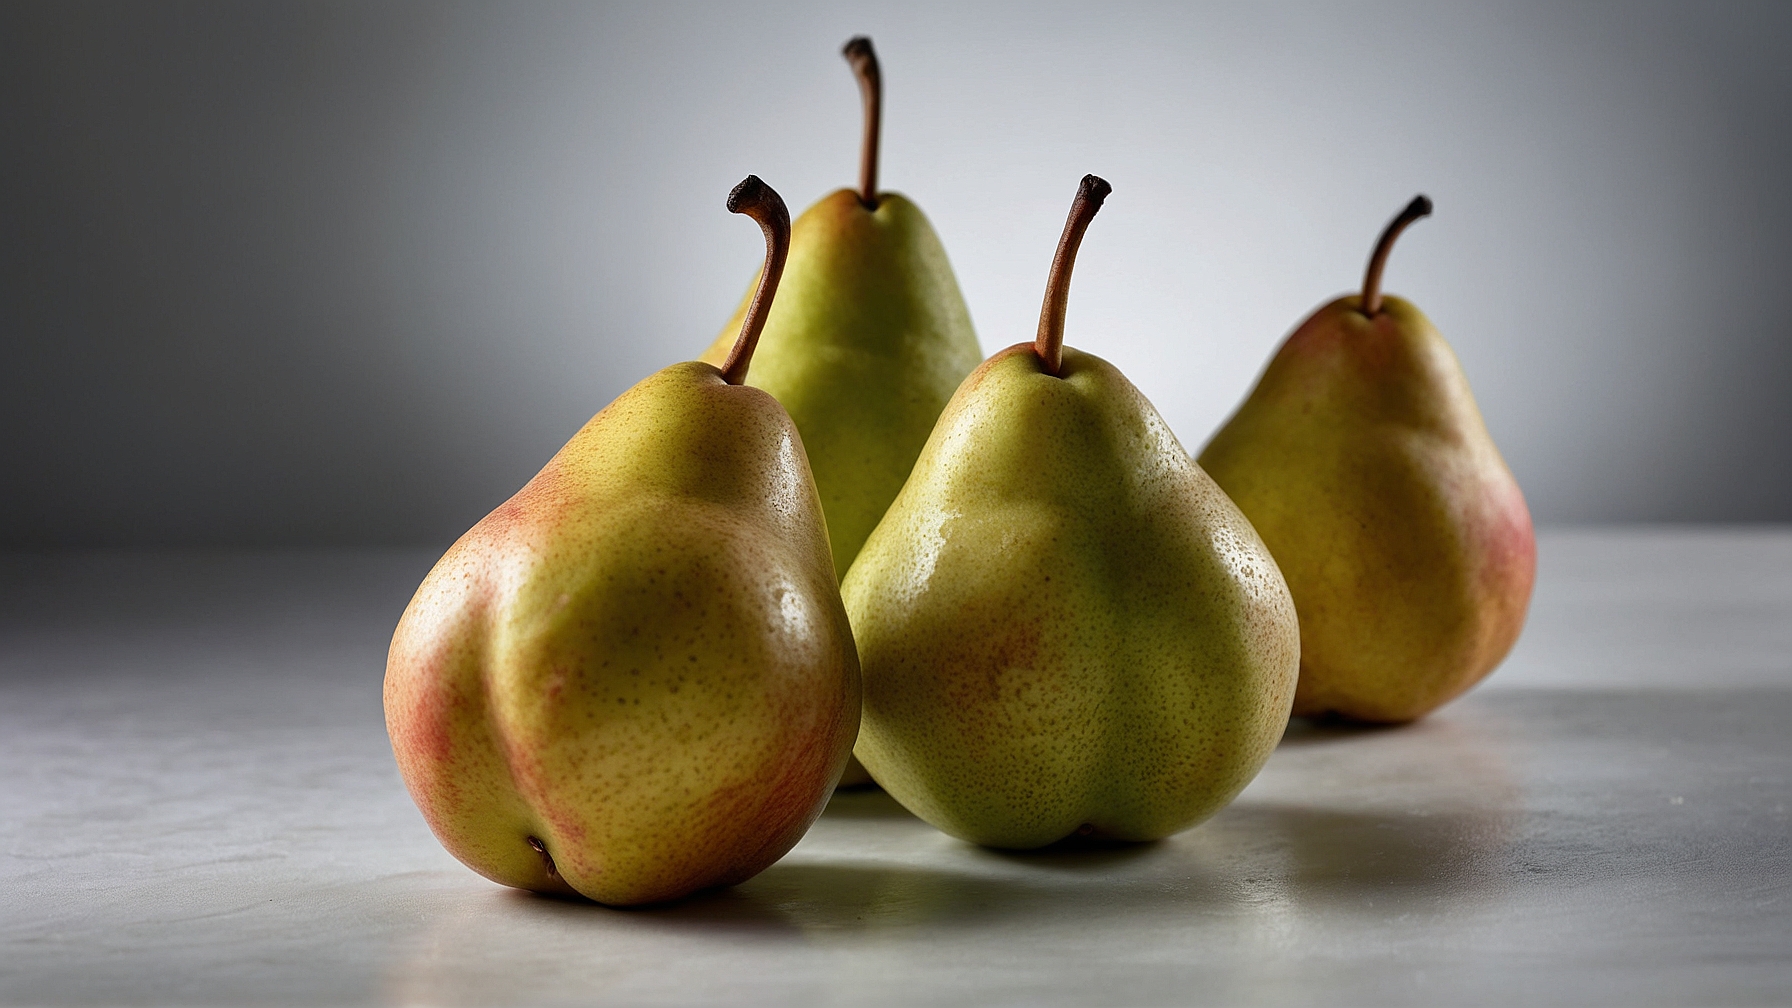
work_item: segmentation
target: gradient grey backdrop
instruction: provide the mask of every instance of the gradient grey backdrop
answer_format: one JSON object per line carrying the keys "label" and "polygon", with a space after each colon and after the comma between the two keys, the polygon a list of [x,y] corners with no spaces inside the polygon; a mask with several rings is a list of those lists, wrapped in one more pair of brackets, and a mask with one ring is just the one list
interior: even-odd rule
{"label": "gradient grey backdrop", "polygon": [[1408,231],[1389,270],[1389,288],[1413,298],[1453,342],[1539,521],[1792,519],[1792,333],[1786,296],[1792,269],[1792,5],[1250,5],[777,4],[763,7],[431,4],[9,4],[0,15],[0,335],[0,546],[444,544],[519,486],[584,419],[641,376],[703,348],[730,312],[761,255],[757,229],[721,209],[731,184],[758,172],[798,209],[854,177],[858,100],[838,45],[858,31],[876,38],[888,83],[884,180],[927,210],[952,255],[986,352],[1031,336],[1052,247],[1078,176],[1093,170],[1116,187],[1078,262],[1068,339],[1118,364],[1158,405],[1192,451],[1236,404],[1279,339],[1316,304],[1354,285],[1375,232],[1417,190],[1437,199],[1438,216]]}

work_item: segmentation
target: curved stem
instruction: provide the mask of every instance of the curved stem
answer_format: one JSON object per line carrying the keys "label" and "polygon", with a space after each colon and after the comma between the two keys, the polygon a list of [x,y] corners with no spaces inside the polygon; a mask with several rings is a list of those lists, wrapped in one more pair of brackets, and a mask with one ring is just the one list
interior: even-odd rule
{"label": "curved stem", "polygon": [[751,303],[745,315],[739,335],[722,368],[723,378],[730,384],[739,385],[744,383],[756,345],[765,326],[789,252],[791,237],[791,225],[787,207],[779,194],[755,175],[750,175],[731,191],[725,204],[729,212],[745,214],[760,224],[766,239],[766,261]]}
{"label": "curved stem", "polygon": [[851,66],[859,84],[863,103],[864,121],[859,180],[859,199],[868,210],[875,210],[878,204],[877,185],[881,123],[881,106],[882,92],[880,67],[870,39],[864,36],[855,36],[844,46],[842,53]]}
{"label": "curved stem", "polygon": [[1382,301],[1381,280],[1386,261],[1397,238],[1411,223],[1432,213],[1433,205],[1429,198],[1421,194],[1415,197],[1384,229],[1372,253],[1366,272],[1360,306],[1362,313],[1371,317],[1379,313]]}
{"label": "curved stem", "polygon": [[1065,320],[1071,275],[1079,247],[1088,226],[1112,189],[1108,182],[1094,175],[1085,175],[1080,184],[1052,263],[1035,341],[1035,351],[1043,363],[1047,373],[1056,376],[1060,373]]}

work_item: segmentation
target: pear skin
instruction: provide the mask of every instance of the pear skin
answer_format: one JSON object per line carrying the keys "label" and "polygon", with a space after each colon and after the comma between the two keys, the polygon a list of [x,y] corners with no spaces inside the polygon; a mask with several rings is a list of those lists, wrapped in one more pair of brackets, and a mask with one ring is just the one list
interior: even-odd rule
{"label": "pear skin", "polygon": [[[860,651],[866,703],[855,753],[883,787],[915,814],[953,836],[996,847],[1032,849],[1074,834],[1122,840],[1154,840],[1192,825],[1228,803],[1260,769],[1284,731],[1295,686],[1299,641],[1295,611],[1276,564],[1244,516],[1190,458],[1153,406],[1111,364],[1070,348],[1026,343],[998,352],[968,377],[946,408],[900,494],[861,551],[841,588]],[[1090,176],[1082,192],[1105,196],[1105,184]],[[1055,313],[1058,343],[1062,332],[1062,300]]]}
{"label": "pear skin", "polygon": [[[828,525],[836,571],[841,577],[900,489],[944,405],[981,358],[969,315],[941,244],[922,212],[899,193],[882,193],[876,210],[867,210],[853,190],[842,189],[819,201],[794,222],[791,256],[749,376],[749,383],[770,392],[788,411],[802,433]],[[749,297],[700,360],[718,364],[733,341]]]}
{"label": "pear skin", "polygon": [[432,570],[405,611],[390,646],[384,697],[388,728],[406,785],[444,847],[474,870],[503,885],[624,905],[658,902],[749,878],[784,854],[818,816],[848,758],[861,710],[856,652],[837,588],[819,503],[796,427],[769,393],[735,383],[708,363],[690,362],[668,367],[631,388],[588,422],[525,487],[461,538]]}
{"label": "pear skin", "polygon": [[1249,396],[1200,454],[1200,463],[1248,516],[1280,564],[1300,616],[1301,668],[1293,713],[1304,716],[1334,715],[1370,722],[1405,722],[1421,717],[1469,689],[1503,660],[1522,630],[1535,572],[1535,538],[1523,495],[1489,435],[1456,356],[1424,315],[1403,299],[1387,296],[1373,316],[1364,313],[1362,297],[1348,295],[1321,308],[1288,337]]}

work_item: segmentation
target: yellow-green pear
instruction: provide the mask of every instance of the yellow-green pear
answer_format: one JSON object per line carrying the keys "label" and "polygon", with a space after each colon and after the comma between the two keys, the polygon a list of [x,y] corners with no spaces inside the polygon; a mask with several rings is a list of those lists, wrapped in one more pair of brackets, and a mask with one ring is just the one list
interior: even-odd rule
{"label": "yellow-green pear", "polygon": [[966,379],[945,410],[900,494],[862,550],[841,587],[860,650],[866,703],[855,753],[880,784],[911,811],[951,835],[1000,848],[1035,848],[1074,834],[1122,840],[1153,840],[1189,827],[1227,804],[1258,772],[1285,730],[1299,660],[1295,611],[1275,562],[1247,520],[1189,456],[1152,405],[1112,364],[1062,345],[1069,278],[1084,230],[1110,189],[1092,175],[1082,181],[1052,268],[1037,337],[995,354]]}
{"label": "yellow-green pear", "polygon": [[1407,301],[1380,293],[1381,275],[1394,240],[1407,225],[1431,212],[1431,201],[1420,195],[1387,226],[1371,256],[1362,295],[1341,297],[1319,309],[1287,338],[1248,397],[1205,448],[1199,461],[1249,517],[1280,564],[1300,614],[1302,661],[1294,714],[1399,723],[1419,718],[1470,688],[1499,663],[1515,643],[1524,622],[1535,570],[1535,539],[1524,497],[1484,425],[1459,361],[1426,317]]}
{"label": "yellow-green pear", "polygon": [[[808,209],[794,222],[790,260],[755,357],[749,383],[770,392],[788,411],[803,436],[827,522],[837,576],[843,576],[865,540],[901,488],[945,403],[982,357],[964,301],[942,245],[921,209],[901,194],[876,190],[882,99],[881,74],[869,39],[857,36],[843,50],[859,80],[865,110],[859,188],[837,190]],[[700,359],[718,364],[725,359],[751,298],[751,286],[735,316]]]}
{"label": "yellow-green pear", "polygon": [[818,816],[848,758],[861,708],[856,654],[834,576],[820,506],[796,427],[771,395],[742,384],[787,252],[789,220],[781,198],[753,176],[731,193],[728,207],[759,220],[768,241],[767,265],[731,357],[721,369],[700,361],[672,365],[636,384],[588,422],[525,487],[461,538],[428,575],[401,619],[390,647],[384,696],[388,730],[407,787],[443,846],[475,871],[504,885],[625,905],[656,902],[749,878],[782,856]]}

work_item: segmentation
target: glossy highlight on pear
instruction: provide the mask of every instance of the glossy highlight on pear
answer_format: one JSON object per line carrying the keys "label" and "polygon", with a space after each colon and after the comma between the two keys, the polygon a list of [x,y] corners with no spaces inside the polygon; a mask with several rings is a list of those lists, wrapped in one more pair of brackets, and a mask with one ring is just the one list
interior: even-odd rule
{"label": "glossy highlight on pear", "polygon": [[1427,318],[1408,301],[1380,293],[1381,276],[1394,241],[1408,225],[1432,212],[1431,201],[1420,195],[1387,226],[1372,252],[1361,295],[1341,297],[1316,311],[1287,338],[1248,397],[1202,452],[1199,462],[1247,514],[1282,567],[1300,615],[1302,662],[1294,714],[1390,723],[1416,720],[1466,691],[1493,670],[1511,649],[1523,626],[1535,572],[1535,536],[1523,496],[1486,428],[1458,360]]}
{"label": "glossy highlight on pear", "polygon": [[[817,817],[848,759],[861,707],[856,653],[836,585],[820,507],[797,429],[774,399],[759,389],[732,383],[710,363],[688,362],[667,367],[626,391],[585,425],[527,485],[458,540],[425,579],[397,626],[389,653],[384,698],[389,733],[406,786],[444,847],[475,871],[504,885],[625,906],[659,902],[749,878],[786,853]],[[789,216],[777,194],[751,176],[731,195],[728,209],[753,216],[767,233],[766,277],[736,338],[729,369],[747,373],[757,332],[777,296],[777,266],[789,244]]]}

